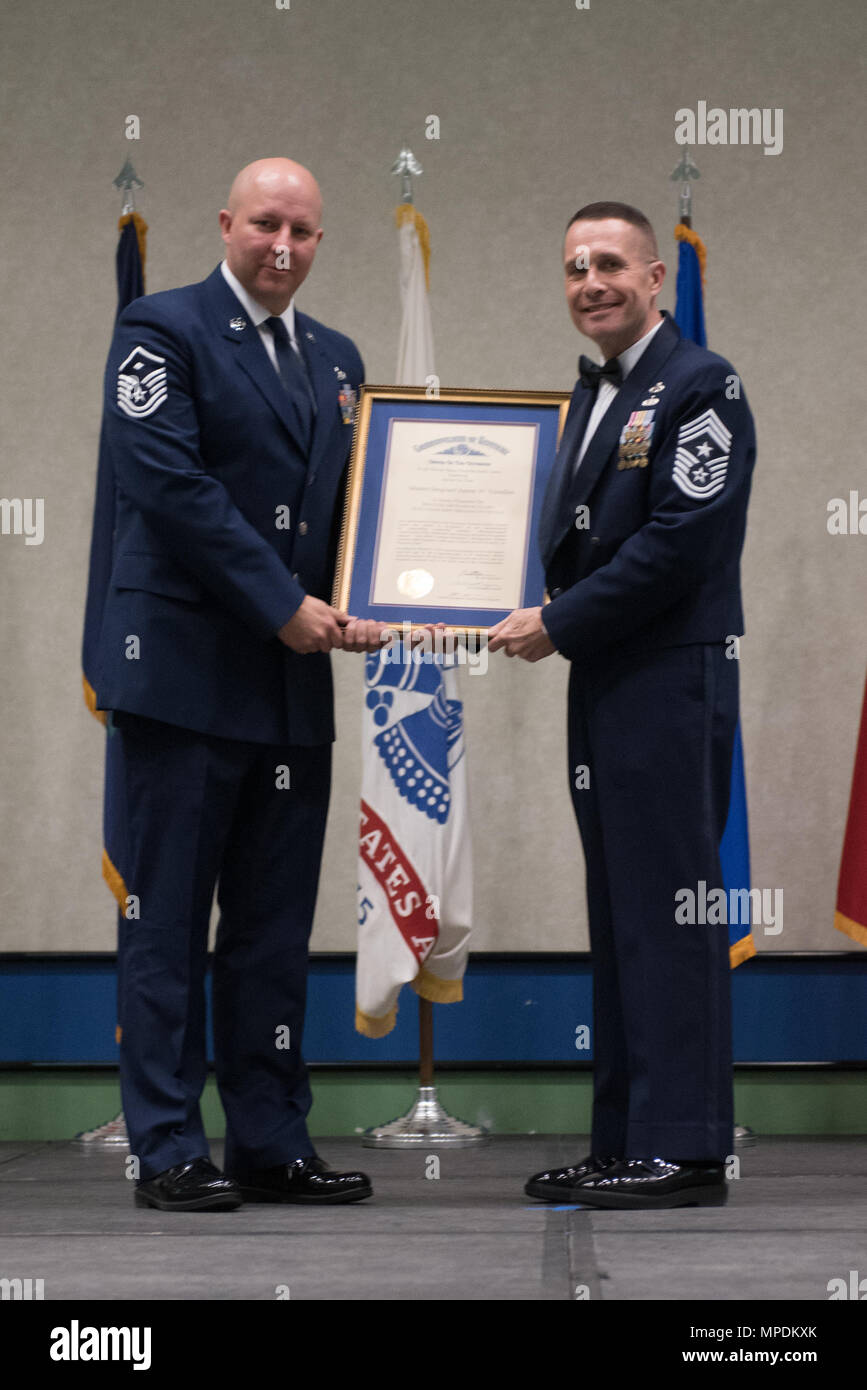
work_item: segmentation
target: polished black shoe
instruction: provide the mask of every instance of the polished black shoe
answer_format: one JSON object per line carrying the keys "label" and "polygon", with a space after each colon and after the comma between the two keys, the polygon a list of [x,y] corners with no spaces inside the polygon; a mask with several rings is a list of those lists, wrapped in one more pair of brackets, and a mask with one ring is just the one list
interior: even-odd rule
{"label": "polished black shoe", "polygon": [[585,1180],[608,1169],[619,1161],[615,1158],[595,1155],[591,1154],[576,1165],[558,1168],[539,1173],[530,1178],[523,1189],[527,1195],[549,1201],[561,1202],[579,1200],[575,1195],[575,1189]]}
{"label": "polished black shoe", "polygon": [[362,1172],[335,1173],[317,1154],[291,1163],[267,1169],[257,1170],[236,1175],[243,1199],[249,1202],[279,1203],[347,1203],[372,1196],[372,1188],[369,1178]]}
{"label": "polished black shoe", "polygon": [[728,1198],[724,1163],[668,1162],[659,1158],[649,1160],[623,1160],[603,1172],[583,1180],[571,1195],[575,1202],[596,1208],[621,1209],[659,1209],[698,1205],[723,1206]]}
{"label": "polished black shoe", "polygon": [[143,1207],[152,1207],[168,1211],[229,1210],[242,1206],[243,1198],[238,1184],[225,1176],[207,1159],[202,1157],[183,1164],[176,1165],[150,1179],[138,1183],[135,1192],[135,1205]]}

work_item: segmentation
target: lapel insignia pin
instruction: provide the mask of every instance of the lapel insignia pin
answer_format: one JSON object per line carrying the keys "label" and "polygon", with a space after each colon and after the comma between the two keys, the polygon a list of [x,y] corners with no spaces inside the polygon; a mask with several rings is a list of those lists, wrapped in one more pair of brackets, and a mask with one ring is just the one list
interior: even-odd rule
{"label": "lapel insignia pin", "polygon": [[240,332],[246,328],[246,320],[242,317],[235,317],[229,321],[229,327],[234,330]]}

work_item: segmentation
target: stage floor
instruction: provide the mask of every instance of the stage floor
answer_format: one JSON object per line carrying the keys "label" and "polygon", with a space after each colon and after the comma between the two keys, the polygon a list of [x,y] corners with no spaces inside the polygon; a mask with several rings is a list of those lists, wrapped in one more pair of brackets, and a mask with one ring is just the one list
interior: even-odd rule
{"label": "stage floor", "polygon": [[[71,1143],[0,1144],[0,1278],[43,1279],[45,1300],[273,1300],[279,1296],[302,1300],[565,1300],[584,1295],[594,1300],[828,1300],[828,1281],[867,1271],[867,1148],[865,1139],[769,1138],[739,1152],[741,1176],[731,1182],[726,1208],[625,1213],[553,1208],[524,1197],[522,1186],[529,1174],[585,1155],[587,1141],[573,1136],[498,1137],[476,1150],[439,1151],[440,1177],[427,1177],[432,1150],[404,1153],[369,1150],[346,1138],[322,1141],[319,1150],[333,1167],[365,1169],[372,1178],[376,1195],[366,1202],[336,1207],[246,1206],[232,1213],[165,1213],[135,1208],[124,1172],[127,1150],[88,1149]],[[214,1144],[211,1157],[220,1164],[222,1146]]]}

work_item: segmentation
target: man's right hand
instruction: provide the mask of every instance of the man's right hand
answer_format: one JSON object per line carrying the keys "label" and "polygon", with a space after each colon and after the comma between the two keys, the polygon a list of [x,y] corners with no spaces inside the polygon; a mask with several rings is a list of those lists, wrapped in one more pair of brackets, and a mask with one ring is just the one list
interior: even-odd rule
{"label": "man's right hand", "polygon": [[350,620],[347,614],[331,607],[320,599],[307,595],[291,619],[280,628],[277,635],[281,642],[297,653],[326,652],[342,646],[342,626]]}

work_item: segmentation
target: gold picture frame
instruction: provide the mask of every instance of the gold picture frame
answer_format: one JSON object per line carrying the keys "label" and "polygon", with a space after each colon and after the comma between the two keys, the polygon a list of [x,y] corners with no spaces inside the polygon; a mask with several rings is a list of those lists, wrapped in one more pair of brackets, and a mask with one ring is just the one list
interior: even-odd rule
{"label": "gold picture frame", "polygon": [[[374,618],[413,629],[440,623],[455,633],[484,633],[512,609],[544,602],[544,576],[534,539],[544,492],[553,465],[571,397],[569,392],[484,389],[405,387],[366,385],[361,388],[355,416],[345,507],[337,555],[332,601],[335,607],[360,618]],[[489,515],[478,523],[483,558],[473,551],[470,506],[473,502]],[[433,546],[438,535],[449,558],[431,572]],[[414,544],[423,560],[413,565]],[[435,437],[446,426],[456,433]],[[403,494],[437,494],[426,499]]]}

